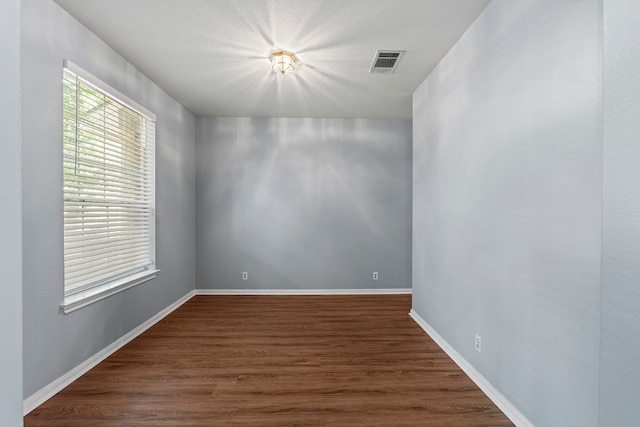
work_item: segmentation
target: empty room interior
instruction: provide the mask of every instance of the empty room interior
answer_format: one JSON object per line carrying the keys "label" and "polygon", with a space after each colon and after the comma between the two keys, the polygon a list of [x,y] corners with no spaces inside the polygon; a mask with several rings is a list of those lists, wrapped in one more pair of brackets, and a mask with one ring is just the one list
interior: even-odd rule
{"label": "empty room interior", "polygon": [[3,0],[0,6],[3,64],[0,81],[1,168],[0,426],[176,425],[317,426],[506,426],[619,427],[640,425],[640,25],[640,2],[632,0],[192,0]]}

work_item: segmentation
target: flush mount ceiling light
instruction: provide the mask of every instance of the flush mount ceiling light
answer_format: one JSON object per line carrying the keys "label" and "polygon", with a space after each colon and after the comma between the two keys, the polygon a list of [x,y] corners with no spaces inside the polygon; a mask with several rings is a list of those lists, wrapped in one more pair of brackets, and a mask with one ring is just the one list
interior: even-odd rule
{"label": "flush mount ceiling light", "polygon": [[285,74],[294,70],[294,64],[297,60],[296,56],[292,53],[284,51],[278,51],[273,53],[272,53],[269,59],[272,65],[273,70],[281,74]]}

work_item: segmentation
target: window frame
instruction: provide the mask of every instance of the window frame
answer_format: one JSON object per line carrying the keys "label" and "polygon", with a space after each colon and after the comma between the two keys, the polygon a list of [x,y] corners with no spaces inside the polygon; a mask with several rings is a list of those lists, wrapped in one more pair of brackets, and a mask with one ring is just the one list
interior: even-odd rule
{"label": "window frame", "polygon": [[[149,253],[151,260],[151,264],[147,263],[131,270],[129,274],[123,275],[114,275],[111,279],[103,281],[96,280],[94,284],[84,285],[67,292],[67,284],[63,275],[63,292],[64,298],[61,307],[64,313],[69,313],[98,301],[155,278],[160,270],[156,267],[156,252],[155,173],[156,161],[153,153],[151,170],[145,176],[151,183],[148,195],[150,194],[150,208],[148,216],[149,222]],[[108,97],[118,103],[140,115],[153,126],[151,143],[153,152],[155,152],[156,136],[155,126],[156,122],[156,115],[131,99],[94,76],[69,60],[63,60],[63,77],[67,71],[77,76],[77,80]],[[64,122],[65,101],[62,95],[62,113]],[[64,143],[64,131],[60,142]],[[62,82],[63,90],[65,83],[63,78]],[[64,176],[61,182],[66,183]],[[62,197],[66,206],[66,198]],[[76,97],[76,109],[78,98]],[[63,246],[63,255],[65,250]]]}

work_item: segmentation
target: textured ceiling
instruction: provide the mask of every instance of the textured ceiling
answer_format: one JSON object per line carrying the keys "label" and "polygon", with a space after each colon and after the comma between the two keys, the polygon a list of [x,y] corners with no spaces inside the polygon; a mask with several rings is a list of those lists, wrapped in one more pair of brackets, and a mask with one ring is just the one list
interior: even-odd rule
{"label": "textured ceiling", "polygon": [[[411,118],[411,94],[487,5],[488,0],[156,0],[55,0],[59,4],[194,114],[213,116],[285,117]],[[406,50],[394,74],[370,74],[369,69],[377,49]],[[267,59],[275,48],[293,51],[301,60],[295,72],[282,76],[273,72]]]}

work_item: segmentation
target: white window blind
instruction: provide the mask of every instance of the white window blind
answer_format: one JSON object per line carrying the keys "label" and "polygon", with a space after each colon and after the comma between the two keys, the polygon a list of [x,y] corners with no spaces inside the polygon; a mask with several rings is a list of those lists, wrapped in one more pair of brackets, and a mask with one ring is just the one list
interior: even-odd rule
{"label": "white window blind", "polygon": [[155,117],[125,97],[70,63],[65,63],[63,85],[64,249],[64,283],[65,299],[92,290],[110,289],[115,281],[120,286],[140,273],[155,269]]}

